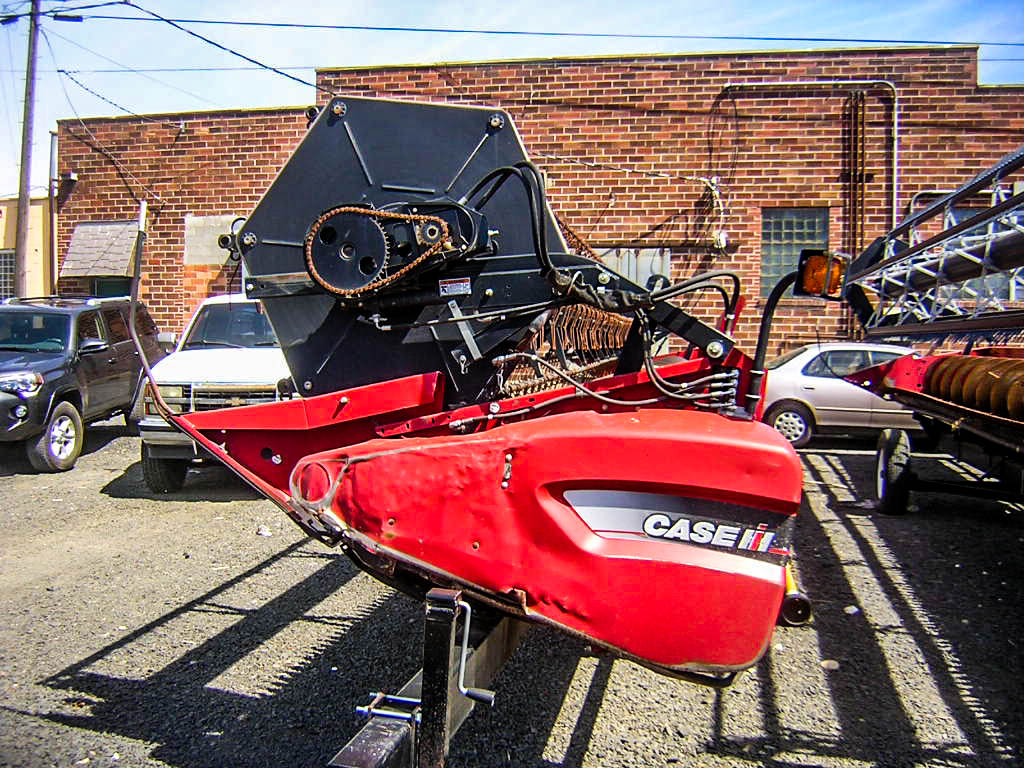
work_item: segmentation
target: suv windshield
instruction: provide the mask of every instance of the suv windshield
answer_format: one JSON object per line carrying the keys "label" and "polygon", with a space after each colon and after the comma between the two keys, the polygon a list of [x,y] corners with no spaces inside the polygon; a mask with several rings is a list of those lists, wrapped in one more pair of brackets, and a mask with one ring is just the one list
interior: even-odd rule
{"label": "suv windshield", "polygon": [[276,346],[277,342],[269,322],[256,303],[242,302],[229,304],[212,304],[202,308],[181,348],[183,349],[209,347],[234,347],[243,348],[267,346]]}
{"label": "suv windshield", "polygon": [[43,312],[9,311],[0,311],[0,350],[47,353],[62,352],[67,348],[69,333],[69,316],[60,314]]}

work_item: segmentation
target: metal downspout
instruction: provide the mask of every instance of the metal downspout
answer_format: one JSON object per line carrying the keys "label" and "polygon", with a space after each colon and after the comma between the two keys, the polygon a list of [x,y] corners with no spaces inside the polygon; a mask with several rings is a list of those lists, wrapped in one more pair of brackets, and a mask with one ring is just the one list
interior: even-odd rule
{"label": "metal downspout", "polygon": [[50,140],[49,174],[47,188],[48,197],[49,237],[49,258],[50,264],[49,287],[48,294],[57,296],[58,274],[57,249],[57,222],[55,206],[55,186],[58,182],[56,170],[57,166],[57,146],[58,138],[56,132],[50,131]]}
{"label": "metal downspout", "polygon": [[873,79],[857,80],[846,80],[770,81],[740,82],[727,82],[721,91],[755,89],[832,87],[853,86],[880,86],[888,88],[893,96],[891,157],[892,203],[890,215],[890,230],[897,226],[899,206],[899,104],[898,89],[892,81],[881,79]]}

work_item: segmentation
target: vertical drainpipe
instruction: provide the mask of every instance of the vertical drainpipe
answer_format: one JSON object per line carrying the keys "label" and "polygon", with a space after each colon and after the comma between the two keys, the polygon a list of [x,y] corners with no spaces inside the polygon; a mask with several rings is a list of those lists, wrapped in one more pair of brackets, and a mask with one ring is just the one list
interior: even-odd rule
{"label": "vertical drainpipe", "polygon": [[49,255],[50,267],[49,292],[52,296],[57,294],[58,276],[57,249],[57,220],[55,206],[55,185],[57,181],[57,133],[51,130],[50,137],[49,173],[47,186],[48,196],[49,238]]}
{"label": "vertical drainpipe", "polygon": [[782,81],[727,82],[721,91],[738,90],[784,88],[811,88],[857,86],[880,86],[890,89],[893,98],[891,155],[892,203],[890,214],[890,230],[895,229],[898,222],[899,200],[899,99],[897,87],[892,81],[881,79],[873,79],[857,80],[844,80]]}

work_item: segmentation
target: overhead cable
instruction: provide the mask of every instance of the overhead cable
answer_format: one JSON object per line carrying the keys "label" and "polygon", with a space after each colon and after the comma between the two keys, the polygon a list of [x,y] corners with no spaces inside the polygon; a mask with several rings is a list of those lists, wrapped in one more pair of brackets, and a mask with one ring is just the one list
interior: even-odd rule
{"label": "overhead cable", "polygon": [[[687,40],[724,40],[770,42],[853,43],[916,45],[979,45],[1024,47],[1024,42],[998,41],[928,40],[922,39],[900,40],[896,39],[782,36],[706,35],[658,33],[590,32],[480,29],[470,28],[321,24],[290,22],[269,22],[225,19],[165,18],[144,10],[131,1],[124,4],[144,11],[167,23],[176,24],[204,24],[208,25],[317,30],[404,32],[442,34],[464,34],[514,36],[631,39]],[[95,19],[131,21],[151,21],[144,18],[103,14],[88,14],[84,18]]]}
{"label": "overhead cable", "polygon": [[[200,95],[163,81],[148,74],[142,70],[133,68],[85,46],[49,28],[50,34],[82,50],[119,67],[124,67],[126,72],[138,74],[148,80],[196,99],[212,106],[220,106],[214,102]],[[80,72],[81,70],[71,70]]]}
{"label": "overhead cable", "polygon": [[317,90],[333,96],[334,92],[314,82],[308,81],[290,74],[282,70],[250,57],[182,26],[176,21],[164,17],[127,0],[124,4],[146,14],[210,45],[262,68],[304,85],[312,87]]}
{"label": "overhead cable", "polygon": [[[121,175],[129,192],[135,201],[139,203],[139,199],[128,180],[132,180],[145,192],[162,203],[167,202],[155,191],[135,176],[114,154],[111,150],[102,144],[84,121],[76,110],[64,83],[64,76],[60,75],[59,82],[69,107],[84,130],[88,134],[89,140],[77,135],[72,132],[71,135],[83,142],[108,159]],[[40,27],[41,34],[48,49],[55,68],[59,71],[60,67],[57,63],[54,52],[45,28]]]}

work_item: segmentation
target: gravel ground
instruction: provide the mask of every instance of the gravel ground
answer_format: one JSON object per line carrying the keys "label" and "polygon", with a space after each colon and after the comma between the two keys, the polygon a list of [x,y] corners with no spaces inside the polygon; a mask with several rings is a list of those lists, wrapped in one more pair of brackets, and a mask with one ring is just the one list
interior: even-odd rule
{"label": "gravel ground", "polygon": [[[373,689],[395,690],[415,671],[422,607],[356,571],[347,560],[305,538],[281,513],[217,467],[191,473],[185,493],[157,498],[142,485],[138,441],[112,422],[93,428],[78,468],[62,475],[34,475],[19,452],[0,447],[0,766],[322,766],[360,725],[352,709]],[[726,692],[718,692],[661,677],[630,663],[582,656],[578,643],[547,630],[534,629],[498,679],[495,709],[475,712],[452,743],[451,766],[1010,766],[1024,761],[1021,583],[1024,571],[1024,511],[992,502],[921,494],[906,517],[881,518],[865,504],[873,469],[871,445],[837,440],[803,452],[807,483],[798,538],[800,576],[816,607],[811,626],[778,630],[768,655]],[[950,477],[967,469],[946,457],[922,461],[929,475]]]}

